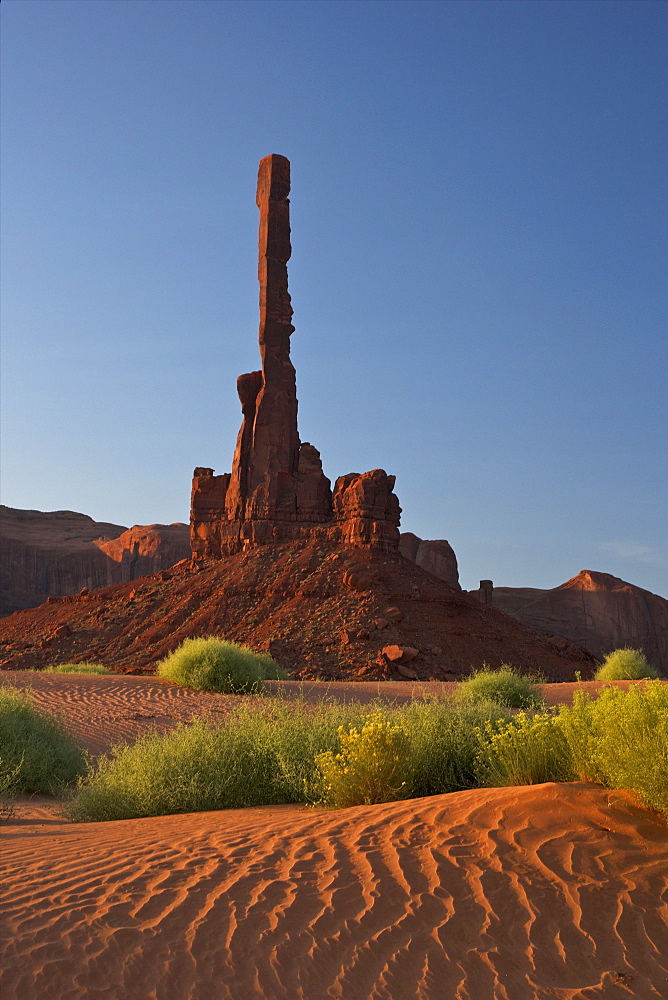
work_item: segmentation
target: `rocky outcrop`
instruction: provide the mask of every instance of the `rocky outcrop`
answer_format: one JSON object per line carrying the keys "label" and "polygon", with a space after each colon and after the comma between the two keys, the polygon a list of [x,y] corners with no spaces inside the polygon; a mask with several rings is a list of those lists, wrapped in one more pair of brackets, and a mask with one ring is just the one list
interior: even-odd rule
{"label": "rocky outcrop", "polygon": [[400,536],[399,551],[406,558],[414,562],[423,569],[447,583],[456,590],[461,590],[459,582],[457,559],[454,551],[447,540],[424,540],[410,532],[402,532]]}
{"label": "rocky outcrop", "polygon": [[310,546],[299,540],[281,545],[255,546],[206,564],[184,560],[166,572],[83,594],[51,598],[39,607],[19,612],[0,622],[0,669],[40,669],[46,665],[89,659],[121,672],[154,672],[157,662],[188,637],[215,635],[268,652],[296,679],[415,680],[424,679],[455,680],[486,663],[495,668],[506,662],[525,672],[539,671],[551,680],[573,680],[575,669],[588,677],[593,667],[591,656],[565,642],[563,650],[506,614],[455,590],[398,553],[372,547]]}
{"label": "rocky outcrop", "polygon": [[589,651],[600,660],[611,650],[627,646],[643,649],[650,662],[664,674],[668,674],[668,600],[606,573],[585,570],[558,587],[548,590],[493,587],[493,605],[534,629],[553,634]]}
{"label": "rocky outcrop", "polygon": [[183,524],[136,526],[128,529],[120,525],[95,521],[84,514],[68,511],[46,512],[14,509],[2,505],[0,512],[1,541],[0,574],[2,593],[2,614],[7,615],[17,610],[37,606],[49,597],[76,594],[84,587],[90,590],[127,581],[165,569],[190,554],[187,526]]}
{"label": "rocky outcrop", "polygon": [[211,468],[195,468],[191,499],[191,548],[195,562],[217,559],[259,545],[297,540],[318,544],[332,543],[391,551],[398,547],[400,506],[393,492],[394,478],[381,470],[339,477],[332,492],[330,480],[324,475],[318,449],[299,438],[295,370],[290,357],[293,312],[288,287],[287,263],[291,254],[289,209],[290,163],[285,157],[273,154],[260,161],[256,199],[260,214],[258,268],[260,295],[259,345],[262,369],[240,376],[236,385],[243,413],[231,473],[216,476]]}

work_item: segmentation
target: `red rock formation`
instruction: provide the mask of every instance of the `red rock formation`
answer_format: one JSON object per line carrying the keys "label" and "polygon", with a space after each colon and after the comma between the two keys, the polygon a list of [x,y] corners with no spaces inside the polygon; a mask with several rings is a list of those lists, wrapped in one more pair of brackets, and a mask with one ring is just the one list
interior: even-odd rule
{"label": "red rock formation", "polygon": [[507,662],[524,671],[540,671],[551,680],[572,680],[576,669],[589,676],[592,659],[565,642],[563,651],[507,615],[455,590],[395,552],[370,547],[314,546],[299,540],[281,545],[255,546],[204,565],[186,559],[167,572],[80,595],[53,598],[39,607],[19,612],[0,622],[0,669],[25,669],[85,659],[103,663],[118,672],[153,672],[159,660],[189,636],[216,635],[268,651],[296,678],[380,680],[456,679],[487,663],[495,667]]}
{"label": "red rock formation", "polygon": [[0,512],[2,543],[0,570],[2,585],[2,614],[7,615],[18,609],[35,607],[51,596],[77,594],[84,586],[90,590],[116,583],[125,582],[166,568],[189,555],[188,530],[184,524],[139,526],[128,529],[116,524],[97,522],[84,514],[68,511],[45,512],[20,510],[2,506]]}
{"label": "red rock formation", "polygon": [[447,583],[456,590],[461,590],[459,581],[457,560],[454,551],[447,540],[423,540],[411,532],[402,532],[400,536],[399,550],[402,555],[414,562],[423,569]]}
{"label": "red rock formation", "polygon": [[191,510],[191,543],[193,559],[199,562],[218,558],[258,545],[299,539],[392,550],[398,546],[400,507],[393,491],[394,479],[382,470],[340,477],[332,494],[330,482],[324,474],[318,450],[309,443],[300,443],[297,424],[297,403],[295,371],[290,358],[290,337],[293,332],[291,299],[288,290],[287,263],[291,254],[289,209],[290,165],[287,158],[274,154],[260,161],[256,201],[260,212],[258,273],[260,288],[260,316],[259,341],[262,369],[240,376],[236,384],[243,414],[231,474],[216,477],[211,469],[196,468],[193,480]]}
{"label": "red rock formation", "polygon": [[649,660],[658,669],[668,674],[668,600],[605,573],[584,570],[564,584],[550,590],[495,587],[493,591],[493,605],[536,630],[552,633],[573,644],[584,647],[600,660],[613,649],[627,646],[643,649]]}

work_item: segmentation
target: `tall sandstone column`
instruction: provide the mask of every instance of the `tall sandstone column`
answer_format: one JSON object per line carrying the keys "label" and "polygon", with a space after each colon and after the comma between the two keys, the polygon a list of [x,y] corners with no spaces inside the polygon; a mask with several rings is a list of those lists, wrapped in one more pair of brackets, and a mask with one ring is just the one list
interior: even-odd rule
{"label": "tall sandstone column", "polygon": [[295,370],[290,359],[290,337],[293,331],[291,299],[288,290],[287,263],[291,255],[289,210],[290,164],[285,157],[273,154],[262,159],[259,166],[256,202],[260,212],[258,263],[260,317],[259,336],[262,371],[239,377],[238,388],[244,417],[237,443],[226,504],[228,515],[234,521],[294,521],[298,517],[296,492],[300,442],[297,427],[297,403]]}
{"label": "tall sandstone column", "polygon": [[286,265],[291,255],[289,210],[290,166],[288,159],[274,153],[260,161],[256,199],[260,214],[258,267],[260,316],[259,337],[262,370],[241,375],[236,382],[242,410],[242,424],[238,436],[231,474],[215,476],[212,469],[198,467],[194,472],[191,507],[191,545],[194,560],[216,559],[255,545],[301,539],[310,544],[339,544],[390,550],[398,547],[400,507],[393,491],[394,479],[381,470],[339,477],[334,490],[323,471],[319,453],[311,444],[299,442],[295,370],[290,359],[290,337],[294,331]]}

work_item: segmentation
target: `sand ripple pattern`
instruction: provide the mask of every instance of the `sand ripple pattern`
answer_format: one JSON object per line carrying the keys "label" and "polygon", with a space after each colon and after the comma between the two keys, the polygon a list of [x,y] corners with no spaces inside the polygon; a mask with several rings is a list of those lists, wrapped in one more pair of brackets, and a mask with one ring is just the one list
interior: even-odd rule
{"label": "sand ripple pattern", "polygon": [[60,716],[69,731],[94,755],[107,752],[113,743],[132,742],[151,731],[166,732],[201,715],[224,717],[236,700],[231,697],[178,687],[157,679],[128,675],[65,675],[7,671],[0,673],[0,682],[21,688],[31,687],[34,703],[49,713]]}
{"label": "sand ripple pattern", "polygon": [[84,825],[5,825],[3,855],[5,933],[3,1000],[150,1000],[490,1000],[608,1000],[668,998],[668,842],[666,827],[623,794],[580,783],[485,790],[330,812],[295,807],[267,808]]}

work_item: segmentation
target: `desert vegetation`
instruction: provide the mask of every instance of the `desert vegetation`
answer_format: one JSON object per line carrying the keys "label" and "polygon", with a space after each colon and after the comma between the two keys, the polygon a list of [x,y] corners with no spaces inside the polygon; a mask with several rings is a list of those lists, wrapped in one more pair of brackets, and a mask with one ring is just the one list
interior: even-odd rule
{"label": "desert vegetation", "polygon": [[320,703],[316,706],[264,698],[240,705],[225,722],[201,718],[166,735],[148,735],[132,745],[121,745],[89,770],[68,810],[73,819],[84,821],[297,802],[343,807],[483,787],[583,780],[635,791],[646,805],[668,815],[668,686],[651,680],[627,690],[609,687],[595,699],[577,691],[573,706],[514,712],[495,702],[462,703],[452,699],[429,699],[402,706]]}
{"label": "desert vegetation", "polygon": [[157,675],[177,684],[193,688],[221,693],[234,693],[258,691],[262,689],[264,680],[271,679],[285,679],[287,675],[269,654],[257,653],[248,647],[214,637],[198,637],[186,640],[158,664]]}
{"label": "desert vegetation", "polygon": [[658,673],[648,661],[642,650],[625,647],[609,652],[602,665],[596,670],[595,679],[603,681],[653,679],[658,678]]}
{"label": "desert vegetation", "polygon": [[395,798],[460,790],[476,786],[475,760],[479,744],[478,728],[486,721],[500,722],[511,717],[509,712],[497,705],[461,707],[448,700],[436,699],[398,708],[381,705],[366,706],[325,701],[314,706],[305,702],[287,703],[279,699],[266,698],[240,705],[224,722],[202,718],[167,735],[150,735],[130,745],[119,745],[87,773],[68,812],[76,820],[116,819],[178,812],[300,802],[338,807],[391,800]]}
{"label": "desert vegetation", "polygon": [[73,781],[85,771],[86,760],[84,751],[67,732],[61,721],[38,710],[33,704],[29,693],[19,691],[8,685],[0,688],[0,792],[5,796],[29,793],[54,794]]}
{"label": "desert vegetation", "polygon": [[485,666],[481,669],[472,673],[470,677],[459,685],[456,692],[456,700],[466,703],[471,703],[492,701],[513,708],[535,709],[539,707],[542,702],[537,684],[525,675],[521,674],[510,665],[503,665],[499,669],[493,670]]}
{"label": "desert vegetation", "polygon": [[71,674],[69,673],[101,675],[112,675],[114,672],[102,664],[91,662],[75,662],[61,664],[44,668],[43,673]]}

